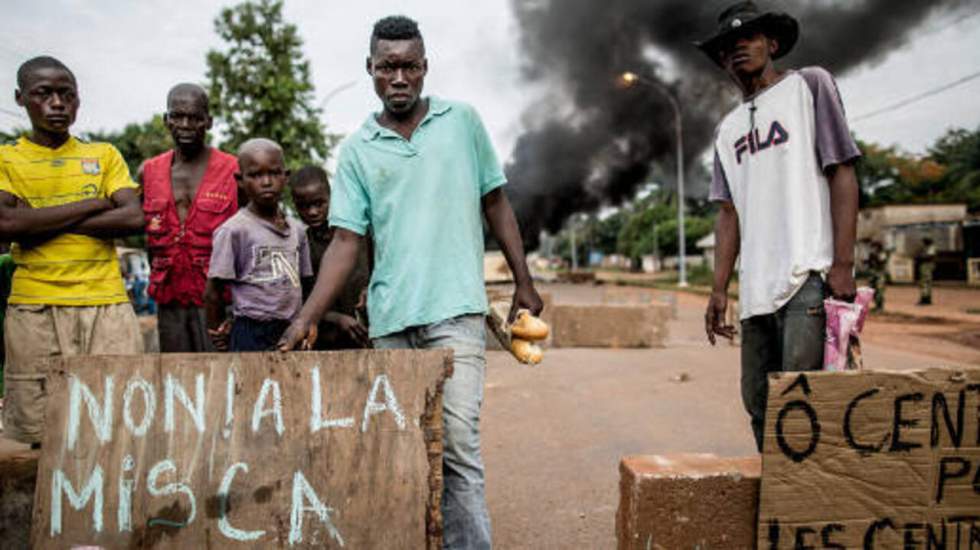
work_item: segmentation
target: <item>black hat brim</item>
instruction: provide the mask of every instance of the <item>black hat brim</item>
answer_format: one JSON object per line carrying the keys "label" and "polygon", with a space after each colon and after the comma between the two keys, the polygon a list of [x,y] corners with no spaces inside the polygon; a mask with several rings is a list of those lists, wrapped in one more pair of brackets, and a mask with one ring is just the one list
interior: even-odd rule
{"label": "black hat brim", "polygon": [[748,21],[744,21],[742,25],[727,30],[700,42],[695,42],[695,45],[719,66],[724,67],[719,54],[721,47],[725,42],[733,37],[752,30],[757,30],[776,40],[778,49],[772,56],[773,59],[778,59],[788,54],[795,45],[799,37],[799,25],[796,19],[785,13],[768,12]]}

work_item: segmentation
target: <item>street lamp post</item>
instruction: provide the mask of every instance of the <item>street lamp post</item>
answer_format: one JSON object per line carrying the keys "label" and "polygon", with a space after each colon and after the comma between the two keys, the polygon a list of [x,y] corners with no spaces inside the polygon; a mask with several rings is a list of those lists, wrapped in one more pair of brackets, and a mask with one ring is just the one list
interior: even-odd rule
{"label": "street lamp post", "polygon": [[570,232],[571,253],[572,259],[572,270],[573,272],[578,270],[577,250],[576,237],[576,232],[574,222],[574,216],[569,228]]}
{"label": "street lamp post", "polygon": [[679,276],[678,287],[688,287],[686,268],[685,216],[684,169],[682,117],[680,106],[674,94],[666,87],[655,80],[643,77],[633,72],[625,72],[620,75],[620,80],[627,86],[632,86],[638,83],[646,85],[661,92],[669,101],[674,111],[675,127],[678,205],[678,241]]}

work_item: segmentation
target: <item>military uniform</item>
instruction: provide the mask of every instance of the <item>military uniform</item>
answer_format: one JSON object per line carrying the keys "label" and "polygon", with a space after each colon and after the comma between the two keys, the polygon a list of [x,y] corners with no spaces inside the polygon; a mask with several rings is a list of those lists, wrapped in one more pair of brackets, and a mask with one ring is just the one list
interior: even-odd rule
{"label": "military uniform", "polygon": [[881,249],[877,250],[872,249],[867,262],[867,267],[870,274],[869,284],[874,289],[875,293],[874,299],[875,303],[874,310],[879,311],[883,310],[887,278],[887,266],[889,257],[889,253],[885,250]]}
{"label": "military uniform", "polygon": [[919,266],[918,270],[920,291],[920,296],[919,305],[932,305],[931,295],[933,279],[933,275],[935,268],[936,248],[933,243],[925,245],[919,256]]}

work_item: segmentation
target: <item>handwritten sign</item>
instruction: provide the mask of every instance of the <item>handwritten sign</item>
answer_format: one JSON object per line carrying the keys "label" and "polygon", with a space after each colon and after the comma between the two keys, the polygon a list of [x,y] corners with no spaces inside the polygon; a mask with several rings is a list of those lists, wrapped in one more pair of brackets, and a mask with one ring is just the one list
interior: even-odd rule
{"label": "handwritten sign", "polygon": [[759,549],[863,548],[868,549],[980,549],[980,369],[935,369],[907,372],[785,373],[771,378],[765,433],[758,542]]}
{"label": "handwritten sign", "polygon": [[32,525],[32,548],[102,547],[243,548],[441,548],[441,525],[442,383],[452,370],[451,351],[396,351],[322,353],[159,355],[69,358],[49,361],[49,398]]}

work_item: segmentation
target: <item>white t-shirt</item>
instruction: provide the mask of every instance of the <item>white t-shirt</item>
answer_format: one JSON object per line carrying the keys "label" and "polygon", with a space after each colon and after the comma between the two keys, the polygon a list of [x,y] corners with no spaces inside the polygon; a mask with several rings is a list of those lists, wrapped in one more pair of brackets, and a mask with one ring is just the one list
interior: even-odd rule
{"label": "white t-shirt", "polygon": [[741,241],[739,281],[740,315],[742,319],[775,312],[792,298],[812,271],[826,274],[833,261],[833,240],[829,186],[824,172],[831,166],[855,160],[861,155],[849,131],[837,87],[830,73],[819,67],[809,67],[796,71],[789,71],[779,81],[744,101],[723,119],[716,131],[714,169],[710,200],[732,202],[738,214]]}

